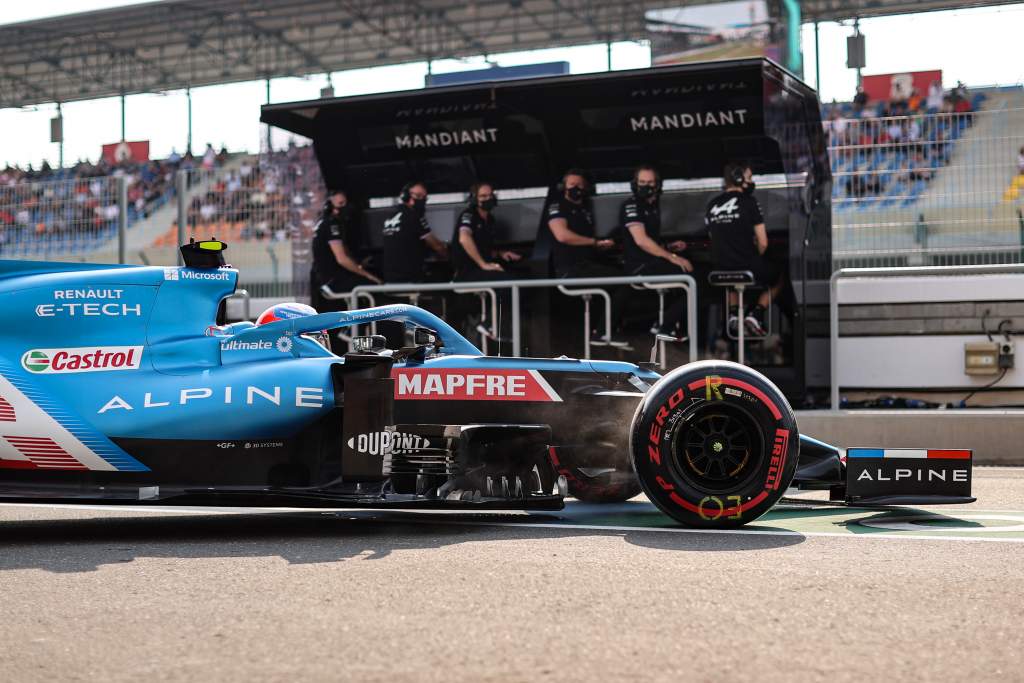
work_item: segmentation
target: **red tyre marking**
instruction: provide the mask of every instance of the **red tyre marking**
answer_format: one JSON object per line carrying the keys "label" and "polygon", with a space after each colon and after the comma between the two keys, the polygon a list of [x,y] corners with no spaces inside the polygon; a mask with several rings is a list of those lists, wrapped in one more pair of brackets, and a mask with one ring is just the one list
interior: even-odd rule
{"label": "red tyre marking", "polygon": [[769,468],[765,484],[765,489],[777,490],[780,483],[780,478],[784,469],[787,456],[790,436],[789,430],[785,429],[777,429],[775,435]]}
{"label": "red tyre marking", "polygon": [[[761,491],[759,494],[746,503],[719,511],[718,508],[707,511],[717,513],[714,518],[727,517],[735,516],[740,514],[762,502],[768,495],[767,491]],[[704,514],[704,509],[697,506],[684,499],[674,492],[670,494],[670,499],[678,505],[691,512],[693,512],[703,517],[709,517]]]}
{"label": "red tyre marking", "polygon": [[[763,403],[764,403],[776,420],[781,419],[782,415],[778,408],[768,397],[765,393],[753,386],[743,381],[730,378],[722,377],[721,382],[722,385],[732,386],[749,392],[759,399]],[[704,379],[689,383],[688,388],[692,391],[705,387],[706,383]]]}

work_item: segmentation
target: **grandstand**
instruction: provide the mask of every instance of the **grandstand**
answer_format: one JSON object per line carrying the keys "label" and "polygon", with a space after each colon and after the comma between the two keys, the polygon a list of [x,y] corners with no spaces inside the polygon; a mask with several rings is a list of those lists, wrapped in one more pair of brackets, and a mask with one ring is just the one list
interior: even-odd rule
{"label": "grandstand", "polygon": [[948,92],[941,111],[901,111],[894,116],[890,102],[879,102],[861,110],[851,103],[829,105],[823,108],[830,139],[830,157],[834,175],[833,196],[834,260],[836,267],[874,265],[945,265],[965,263],[1020,262],[1022,243],[1019,209],[1010,190],[1015,167],[1015,151],[1024,141],[1024,91],[1018,88],[985,88],[966,96]]}
{"label": "grandstand", "polygon": [[[305,3],[303,13],[281,4],[223,0],[198,5],[174,0],[153,5],[126,7],[0,27],[0,103],[11,106],[157,91],[250,79],[327,73],[339,69],[532,48],[644,38],[643,9],[661,4],[643,2],[624,15],[621,3],[604,1],[569,7],[554,0],[517,3],[481,2],[472,7],[435,11],[428,2],[416,16],[396,16],[391,29],[382,29],[376,15],[323,0]],[[1023,175],[1016,174],[1016,153],[1024,143],[1024,97],[1019,89],[980,89],[965,97],[949,92],[945,109],[912,112],[886,101],[862,108],[850,103],[824,106],[832,144],[834,265],[889,265],[1021,260]],[[261,157],[220,157],[219,171],[203,170],[192,156],[116,166],[82,163],[67,169],[5,170],[0,174],[0,255],[11,258],[116,260],[118,226],[123,221],[127,231],[126,259],[156,263],[172,260],[181,222],[185,233],[217,234],[232,243],[232,259],[247,270],[248,285],[281,291],[290,278],[292,235],[308,233],[324,192],[311,148],[296,145]],[[805,17],[820,21],[995,3],[869,1],[843,3],[811,0],[801,3]],[[47,59],[41,45],[60,43],[60,56]],[[119,178],[124,178],[125,198],[119,197]]]}
{"label": "grandstand", "polygon": [[[128,162],[112,165],[102,160],[96,164],[83,162],[69,168],[53,170],[47,164],[37,171],[9,167],[0,172],[0,254],[7,258],[57,259],[85,259],[96,252],[109,251],[117,237],[118,225],[123,210],[127,228],[132,229],[162,211],[168,210],[176,192],[175,174],[180,171],[186,173],[199,166],[189,155],[160,161]],[[125,187],[124,206],[117,186],[123,179]],[[215,157],[215,166],[225,162],[226,154]]]}

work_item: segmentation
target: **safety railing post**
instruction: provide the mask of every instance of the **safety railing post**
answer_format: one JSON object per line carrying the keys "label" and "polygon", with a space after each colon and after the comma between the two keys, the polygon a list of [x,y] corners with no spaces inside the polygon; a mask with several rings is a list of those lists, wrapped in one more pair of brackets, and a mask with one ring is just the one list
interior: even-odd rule
{"label": "safety railing post", "polygon": [[122,264],[126,263],[126,243],[128,219],[127,178],[124,174],[116,178],[116,182],[118,197],[118,263]]}
{"label": "safety railing post", "polygon": [[[184,244],[186,239],[187,211],[188,171],[185,169],[179,169],[176,173],[175,179],[176,187],[177,213],[177,246]],[[183,261],[180,250],[176,250],[177,254],[177,262],[179,266],[183,265]]]}
{"label": "safety railing post", "polygon": [[511,291],[512,325],[512,333],[513,355],[518,357],[522,355],[521,329],[520,308],[520,288],[515,284],[511,284]]}
{"label": "safety railing post", "polygon": [[[690,275],[678,275],[612,277],[602,278],[560,278],[444,283],[406,283],[375,285],[362,285],[346,293],[322,292],[325,298],[331,300],[345,299],[354,308],[358,308],[360,296],[364,296],[373,301],[371,294],[378,293],[384,294],[407,293],[411,290],[421,294],[428,292],[454,292],[458,290],[487,289],[500,290],[507,289],[511,290],[512,347],[514,357],[522,355],[521,289],[548,288],[610,287],[629,285],[673,285],[682,289],[686,297],[687,309],[687,336],[689,340],[689,362],[697,361],[697,345],[696,280]],[[598,290],[600,296],[608,298],[607,292]],[[574,295],[579,296],[584,292],[576,290]],[[606,318],[611,319],[606,305]]]}

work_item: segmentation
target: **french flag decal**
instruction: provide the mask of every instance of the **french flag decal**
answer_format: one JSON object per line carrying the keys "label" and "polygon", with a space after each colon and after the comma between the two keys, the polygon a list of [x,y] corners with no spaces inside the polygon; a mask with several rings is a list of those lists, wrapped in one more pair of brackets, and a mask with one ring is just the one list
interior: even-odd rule
{"label": "french flag decal", "polygon": [[884,449],[862,448],[848,448],[847,453],[847,458],[902,459],[972,459],[972,450],[952,449]]}

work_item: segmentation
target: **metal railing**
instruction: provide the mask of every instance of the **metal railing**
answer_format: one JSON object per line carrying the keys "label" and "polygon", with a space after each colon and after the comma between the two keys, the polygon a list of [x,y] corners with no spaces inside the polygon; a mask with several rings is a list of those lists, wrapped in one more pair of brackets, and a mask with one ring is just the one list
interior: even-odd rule
{"label": "metal railing", "polygon": [[1020,191],[1014,192],[1018,150],[1024,145],[1024,108],[1009,108],[1004,100],[992,110],[962,113],[939,113],[864,119],[827,120],[833,175],[833,260],[835,267],[858,266],[923,266],[1019,262],[1024,260],[1024,221]]}
{"label": "metal railing", "polygon": [[859,278],[878,278],[896,276],[939,276],[962,275],[980,275],[1024,273],[1024,264],[999,264],[994,265],[944,266],[889,268],[846,268],[835,271],[830,278],[830,386],[831,390],[830,405],[833,410],[838,410],[840,403],[838,344],[839,342],[839,309],[838,284],[841,279]]}
{"label": "metal railing", "polygon": [[243,283],[257,297],[303,295],[296,286],[301,279],[308,279],[308,259],[293,268],[293,242],[311,244],[313,227],[318,219],[324,199],[323,183],[310,147],[292,147],[287,150],[258,156],[244,156],[231,161],[222,169],[211,171],[197,169],[178,179],[179,192],[175,222],[176,230],[168,231],[164,239],[167,244],[181,243],[192,236],[205,237],[215,236],[230,243],[227,259],[240,270]]}
{"label": "metal railing", "polygon": [[146,213],[146,205],[138,179],[127,174],[122,175],[51,180],[0,186],[0,258],[40,260],[116,260],[124,263],[128,225]]}
{"label": "metal railing", "polygon": [[697,361],[697,283],[691,275],[679,275],[615,277],[601,278],[575,278],[439,283],[415,283],[359,286],[344,294],[324,295],[328,298],[340,299],[347,298],[352,308],[358,308],[360,297],[368,295],[372,302],[372,294],[420,294],[428,292],[449,292],[456,293],[460,290],[509,290],[511,302],[511,330],[512,356],[522,355],[522,319],[520,297],[522,289],[546,288],[550,289],[608,287],[635,285],[675,285],[684,290],[687,302],[687,338],[689,362]]}

